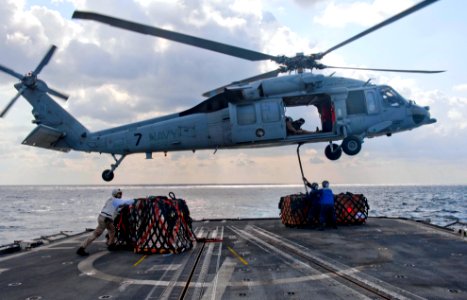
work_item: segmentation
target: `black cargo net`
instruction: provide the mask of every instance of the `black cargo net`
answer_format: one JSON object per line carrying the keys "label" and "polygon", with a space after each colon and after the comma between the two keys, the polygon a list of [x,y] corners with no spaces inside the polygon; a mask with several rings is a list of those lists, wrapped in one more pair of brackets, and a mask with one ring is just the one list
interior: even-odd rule
{"label": "black cargo net", "polygon": [[[279,204],[281,222],[288,227],[298,227],[302,226],[315,225],[319,224],[319,205],[314,207],[305,194],[294,194],[281,197]],[[361,194],[353,194],[349,192],[334,195],[335,205],[336,221],[338,225],[349,224],[360,224],[365,223],[368,216],[369,205],[366,197]]]}
{"label": "black cargo net", "polygon": [[119,249],[130,249],[137,253],[151,254],[152,253],[178,253],[183,252],[192,248],[195,237],[192,230],[192,220],[190,217],[189,209],[184,200],[178,199],[171,193],[171,199],[164,196],[150,196],[146,198],[136,199],[135,204],[123,207],[114,222],[116,229],[116,244]]}
{"label": "black cargo net", "polygon": [[336,218],[337,224],[360,224],[365,223],[368,216],[369,205],[366,197],[362,194],[353,194],[348,192],[346,193],[341,193],[335,196],[335,206]]}

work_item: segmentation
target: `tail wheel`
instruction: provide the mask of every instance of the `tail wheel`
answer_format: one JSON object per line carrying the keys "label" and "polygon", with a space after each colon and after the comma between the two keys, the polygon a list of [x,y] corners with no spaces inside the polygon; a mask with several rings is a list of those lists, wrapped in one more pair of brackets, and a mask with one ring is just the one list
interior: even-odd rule
{"label": "tail wheel", "polygon": [[328,159],[333,161],[338,159],[341,157],[342,153],[342,148],[340,147],[336,144],[331,144],[325,147],[325,154]]}
{"label": "tail wheel", "polygon": [[113,180],[114,176],[114,174],[112,170],[106,169],[108,170],[103,171],[102,176],[103,180],[107,182],[109,182]]}
{"label": "tail wheel", "polygon": [[346,154],[351,156],[355,155],[359,153],[361,149],[361,144],[362,144],[360,139],[354,136],[349,136],[344,139],[342,145],[342,149]]}

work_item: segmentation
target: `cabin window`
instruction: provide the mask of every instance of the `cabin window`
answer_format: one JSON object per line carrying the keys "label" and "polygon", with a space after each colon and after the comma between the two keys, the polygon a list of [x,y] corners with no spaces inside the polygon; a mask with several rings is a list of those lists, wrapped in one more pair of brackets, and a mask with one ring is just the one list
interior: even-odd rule
{"label": "cabin window", "polygon": [[275,102],[263,102],[265,103],[261,103],[261,107],[262,121],[265,123],[277,122],[281,120],[280,106]]}
{"label": "cabin window", "polygon": [[366,108],[366,104],[363,90],[357,90],[355,91],[349,91],[346,103],[347,113],[348,115],[355,114],[366,114],[367,112]]}
{"label": "cabin window", "polygon": [[255,106],[253,105],[238,105],[237,108],[237,121],[239,125],[248,125],[255,124],[256,122],[256,113]]}
{"label": "cabin window", "polygon": [[374,91],[370,90],[369,90],[365,92],[366,96],[366,99],[368,112],[369,114],[373,114],[378,113],[378,109],[377,102]]}

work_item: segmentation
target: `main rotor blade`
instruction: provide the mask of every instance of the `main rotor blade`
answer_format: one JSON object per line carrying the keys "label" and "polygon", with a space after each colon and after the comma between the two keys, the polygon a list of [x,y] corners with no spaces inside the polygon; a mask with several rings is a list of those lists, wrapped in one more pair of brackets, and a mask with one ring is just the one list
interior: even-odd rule
{"label": "main rotor blade", "polygon": [[17,78],[20,80],[24,79],[23,78],[23,75],[20,74],[4,66],[0,65],[0,70]]}
{"label": "main rotor blade", "polygon": [[283,72],[282,68],[278,69],[251,77],[242,80],[236,81],[231,83],[215,89],[204,93],[203,92],[202,96],[207,97],[211,97],[220,93],[224,91],[225,88],[230,86],[233,85],[239,84],[243,84],[259,80],[264,79],[275,77],[282,72]]}
{"label": "main rotor blade", "polygon": [[319,53],[320,57],[321,58],[327,54],[339,48],[360,38],[374,31],[392,23],[417,11],[439,0],[426,0],[421,2],[390,18],[364,31],[338,44],[324,52]]}
{"label": "main rotor blade", "polygon": [[33,74],[37,76],[43,68],[43,67],[47,65],[54,53],[57,47],[54,45],[53,44],[42,60],[33,72]]}
{"label": "main rotor blade", "polygon": [[321,69],[327,68],[342,69],[363,70],[375,71],[390,72],[414,73],[422,73],[426,74],[439,73],[446,72],[443,70],[415,70],[395,69],[389,69],[371,68],[367,68],[349,67],[329,66],[325,65],[321,65],[320,68]]}
{"label": "main rotor blade", "polygon": [[253,61],[264,60],[274,60],[276,57],[266,54],[213,41],[175,32],[159,28],[112,17],[92,12],[79,11],[75,11],[72,16],[72,18],[79,19],[85,19],[92,20],[110,25],[116,27],[124,29],[158,37],[201,48],[240,58]]}
{"label": "main rotor blade", "polygon": [[59,92],[51,88],[49,88],[48,87],[47,92],[50,94],[58,97],[63,99],[63,100],[67,101],[69,97],[69,95]]}
{"label": "main rotor blade", "polygon": [[26,88],[26,87],[23,86],[18,92],[15,97],[11,100],[10,101],[3,111],[0,114],[0,118],[3,118],[16,101],[21,95]]}

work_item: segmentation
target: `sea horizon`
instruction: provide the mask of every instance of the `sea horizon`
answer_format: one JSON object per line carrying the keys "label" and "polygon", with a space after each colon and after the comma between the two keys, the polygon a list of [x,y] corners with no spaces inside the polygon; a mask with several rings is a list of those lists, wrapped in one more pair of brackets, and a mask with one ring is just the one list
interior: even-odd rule
{"label": "sea horizon", "polygon": [[[122,183],[114,184],[110,183],[92,184],[70,184],[66,183],[48,184],[0,184],[0,187],[17,186],[69,186],[84,187],[88,186],[105,187],[111,188],[115,186],[139,186],[143,187],[150,186],[162,187],[169,186],[175,186],[179,187],[190,186],[202,186],[206,187],[211,186],[276,186],[304,186],[304,183],[153,183],[136,184],[134,183]],[[399,186],[403,187],[418,186],[422,187],[427,186],[467,186],[467,183],[442,183],[438,184],[424,183],[405,183],[401,184],[395,183],[333,183],[331,181],[331,186],[341,187],[350,186],[363,186],[376,187],[380,186],[382,187],[389,186],[387,187]]]}
{"label": "sea horizon", "polygon": [[[2,206],[0,213],[0,245],[17,240],[26,240],[63,231],[79,232],[96,226],[96,218],[106,199],[110,197],[111,190],[119,186],[124,192],[124,198],[136,199],[151,196],[167,196],[172,192],[178,198],[186,201],[193,219],[198,220],[207,219],[279,217],[278,205],[280,198],[286,195],[305,193],[304,184],[282,184],[270,183],[256,184],[222,183],[204,184],[89,184],[81,185],[57,184],[49,185],[0,185],[0,199]],[[363,194],[368,200],[370,206],[369,217],[398,217],[425,221],[442,226],[457,221],[467,223],[467,185],[424,185],[336,184],[331,186],[335,194],[350,192],[354,194]]]}

